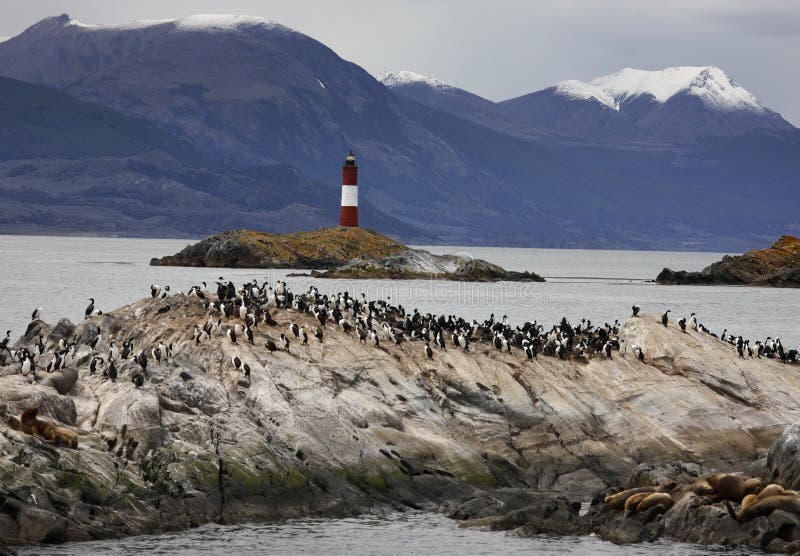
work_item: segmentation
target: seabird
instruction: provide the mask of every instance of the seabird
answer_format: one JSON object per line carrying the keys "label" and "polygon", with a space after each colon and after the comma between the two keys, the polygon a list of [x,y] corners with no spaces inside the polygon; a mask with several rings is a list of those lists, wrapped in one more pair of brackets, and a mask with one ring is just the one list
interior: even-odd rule
{"label": "seabird", "polygon": [[0,342],[0,349],[4,350],[8,350],[8,345],[10,341],[11,330],[7,330],[5,338],[1,341]]}
{"label": "seabird", "polygon": [[31,320],[34,321],[40,318],[42,310],[42,308],[38,307],[33,310],[31,317]]}
{"label": "seabird", "polygon": [[90,367],[90,375],[94,375],[97,371],[98,365],[102,365],[104,361],[103,357],[99,356],[95,356],[91,358],[89,369]]}
{"label": "seabird", "polygon": [[99,344],[103,335],[99,334],[90,342],[90,347],[91,347],[93,351]]}
{"label": "seabird", "polygon": [[304,328],[301,328],[300,333],[300,335],[302,339],[302,344],[307,344],[308,342],[308,335]]}
{"label": "seabird", "polygon": [[432,359],[433,355],[433,351],[429,344],[429,342],[425,342],[425,353],[428,359]]}
{"label": "seabird", "polygon": [[254,345],[254,336],[252,331],[250,327],[246,326],[244,330],[246,338],[251,345]]}
{"label": "seabird", "polygon": [[661,320],[662,324],[666,327],[668,324],[669,320],[668,315],[671,311],[672,310],[667,310],[662,316]]}
{"label": "seabird", "polygon": [[230,339],[231,343],[236,344],[237,342],[236,338],[236,334],[233,328],[228,328],[226,332],[227,337]]}
{"label": "seabird", "polygon": [[270,340],[266,340],[268,341],[265,341],[265,346],[267,350],[272,353],[276,351],[277,350],[277,346],[274,341]]}
{"label": "seabird", "polygon": [[113,359],[109,356],[110,362],[108,368],[104,371],[104,375],[113,382],[117,379],[118,373]]}
{"label": "seabird", "polygon": [[237,371],[240,370],[242,363],[241,359],[236,355],[233,355],[231,359],[232,363]]}
{"label": "seabird", "polygon": [[289,339],[285,334],[281,333],[281,341],[282,339],[284,349],[288,352],[290,351],[290,343]]}
{"label": "seabird", "polygon": [[145,378],[144,374],[140,372],[133,374],[132,379],[131,379],[136,388],[140,388],[143,386]]}
{"label": "seabird", "polygon": [[634,317],[638,316],[639,313],[641,309],[639,305],[633,305],[632,308],[632,316]]}
{"label": "seabird", "polygon": [[94,311],[94,298],[90,298],[90,304],[86,307],[85,312],[85,318],[89,318],[92,314]]}
{"label": "seabird", "polygon": [[290,329],[295,338],[298,338],[300,330],[299,326],[295,323],[291,323],[290,325]]}
{"label": "seabird", "polygon": [[681,317],[683,318],[679,319],[678,323],[682,331],[682,332],[686,333],[686,319],[685,317]]}
{"label": "seabird", "polygon": [[323,341],[323,331],[319,326],[315,326],[314,332],[314,336],[321,342]]}

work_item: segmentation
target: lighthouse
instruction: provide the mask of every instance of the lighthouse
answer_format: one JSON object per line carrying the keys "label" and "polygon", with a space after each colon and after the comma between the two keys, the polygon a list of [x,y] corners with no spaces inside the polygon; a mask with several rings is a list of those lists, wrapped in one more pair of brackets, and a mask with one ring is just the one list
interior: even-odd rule
{"label": "lighthouse", "polygon": [[358,168],[352,151],[349,151],[345,158],[344,164],[342,170],[342,189],[340,219],[340,226],[345,227],[358,227],[358,190],[357,181]]}

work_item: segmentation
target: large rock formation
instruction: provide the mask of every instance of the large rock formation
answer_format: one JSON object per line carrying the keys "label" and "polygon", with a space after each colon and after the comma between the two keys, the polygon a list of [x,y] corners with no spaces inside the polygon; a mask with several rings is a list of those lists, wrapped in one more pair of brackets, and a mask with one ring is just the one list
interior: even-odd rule
{"label": "large rock formation", "polygon": [[663,284],[717,284],[792,287],[800,287],[800,238],[784,235],[769,248],[750,251],[740,256],[727,256],[698,272],[676,271],[666,268],[656,278],[657,282]]}
{"label": "large rock formation", "polygon": [[[427,360],[420,342],[366,344],[329,323],[322,343],[312,337],[307,346],[294,339],[289,351],[269,352],[263,345],[296,322],[310,331],[316,322],[312,316],[286,309],[272,309],[277,326],[258,325],[253,346],[241,338],[236,345],[222,335],[195,344],[192,329],[209,318],[202,300],[175,294],[162,300],[146,299],[73,326],[64,321],[54,328],[35,321],[16,346],[29,345],[42,332],[51,346],[59,337],[89,341],[101,332],[100,354],[106,356],[111,337],[119,348],[128,338],[147,353],[161,342],[174,345],[174,356],[160,363],[150,354],[146,384],[137,390],[130,378],[140,367],[132,361],[117,361],[119,376],[115,383],[89,371],[91,348],[82,342],[68,367],[78,370],[79,379],[64,396],[46,381],[20,375],[18,362],[0,368],[0,409],[10,422],[28,405],[38,405],[41,415],[80,432],[78,450],[48,444],[13,428],[0,424],[0,536],[9,543],[78,540],[183,528],[205,522],[275,519],[303,515],[344,515],[393,507],[451,508],[499,488],[556,489],[583,497],[626,480],[638,464],[672,460],[698,462],[722,469],[761,458],[786,425],[800,419],[800,379],[796,367],[771,360],[740,360],[730,345],[701,333],[682,334],[673,324],[664,328],[653,314],[630,319],[621,328],[622,350],[609,359],[565,360],[543,356],[528,362],[520,351],[500,352],[487,342],[475,341],[468,352],[450,347]],[[563,500],[538,504],[526,499],[534,530],[552,530],[551,510],[573,522],[575,507]],[[230,362],[237,355],[253,370],[248,380]],[[626,346],[641,345],[647,357],[641,363]],[[222,328],[241,321],[227,318]]]}
{"label": "large rock formation", "polygon": [[199,242],[187,247],[175,255],[151,259],[150,264],[156,266],[225,267],[234,268],[289,268],[310,269],[331,268],[345,263],[355,258],[383,258],[408,249],[403,244],[383,235],[364,228],[337,227],[287,234],[274,234],[249,230],[234,230],[208,237]]}
{"label": "large rock formation", "polygon": [[483,282],[492,281],[530,281],[543,282],[544,278],[532,272],[507,271],[498,265],[479,259],[458,255],[435,255],[422,249],[408,249],[381,259],[356,259],[324,272],[312,271],[311,276],[322,278],[367,279],[434,279]]}

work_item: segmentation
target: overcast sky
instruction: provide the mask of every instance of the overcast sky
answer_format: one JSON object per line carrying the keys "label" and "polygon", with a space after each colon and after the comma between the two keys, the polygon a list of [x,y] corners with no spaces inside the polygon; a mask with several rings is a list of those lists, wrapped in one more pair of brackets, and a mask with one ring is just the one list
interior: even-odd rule
{"label": "overcast sky", "polygon": [[65,13],[87,23],[120,23],[134,20],[172,18],[198,13],[228,13],[258,15],[280,22],[320,40],[342,56],[376,75],[382,71],[408,69],[437,78],[495,101],[535,91],[564,79],[588,80],[627,67],[654,69],[679,65],[716,65],[793,123],[800,126],[800,0],[623,0],[617,1],[539,0],[278,0],[140,0],[125,2],[102,0],[21,1],[3,0],[0,36],[12,36],[44,17]]}

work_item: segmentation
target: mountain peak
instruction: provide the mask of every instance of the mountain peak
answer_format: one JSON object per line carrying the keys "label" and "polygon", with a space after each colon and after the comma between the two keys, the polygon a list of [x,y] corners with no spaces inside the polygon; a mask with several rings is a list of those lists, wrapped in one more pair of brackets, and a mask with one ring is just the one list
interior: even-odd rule
{"label": "mountain peak", "polygon": [[256,27],[263,27],[268,29],[291,30],[287,27],[258,16],[221,14],[197,14],[180,18],[157,20],[141,20],[118,24],[89,24],[71,18],[65,14],[56,18],[47,18],[58,20],[62,26],[72,26],[92,30],[127,30],[140,29],[165,25],[171,25],[174,29],[184,31],[203,31],[207,32],[230,31],[236,31],[242,29]]}
{"label": "mountain peak", "polygon": [[754,95],[736,83],[720,68],[713,66],[681,66],[652,71],[629,68],[625,68],[615,73],[594,79],[589,84],[606,92],[619,103],[644,95],[650,95],[657,103],[664,103],[680,92],[699,97],[708,105],[716,109],[728,111],[741,109],[759,111],[765,110]]}
{"label": "mountain peak", "polygon": [[555,84],[552,88],[556,94],[572,99],[579,100],[586,100],[593,99],[605,106],[614,110],[619,110],[619,106],[612,96],[602,89],[591,84],[576,80],[567,80]]}
{"label": "mountain peak", "polygon": [[378,78],[381,83],[390,88],[399,87],[415,84],[423,84],[435,89],[452,89],[453,87],[444,82],[432,77],[426,76],[407,70],[395,72],[385,71]]}

